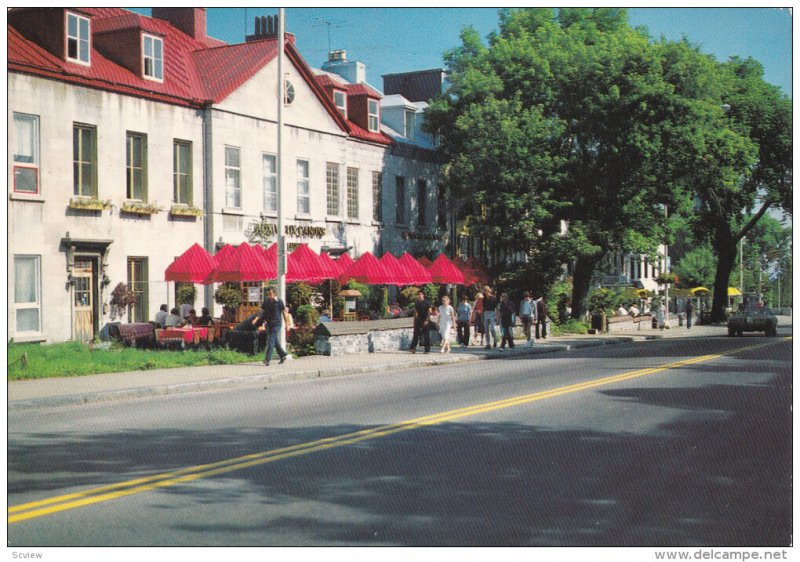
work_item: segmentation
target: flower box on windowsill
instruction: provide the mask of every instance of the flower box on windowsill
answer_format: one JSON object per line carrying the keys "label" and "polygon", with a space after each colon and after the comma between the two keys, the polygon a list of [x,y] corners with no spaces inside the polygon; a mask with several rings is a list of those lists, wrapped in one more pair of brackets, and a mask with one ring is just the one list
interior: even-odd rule
{"label": "flower box on windowsill", "polygon": [[102,200],[90,198],[82,198],[71,198],[68,206],[72,209],[88,211],[102,211],[111,207],[111,200]]}
{"label": "flower box on windowsill", "polygon": [[204,213],[202,209],[190,206],[178,205],[173,205],[170,210],[170,215],[174,216],[183,217],[202,217]]}
{"label": "flower box on windowsill", "polygon": [[125,201],[120,208],[120,212],[139,215],[153,215],[158,213],[161,209],[156,204],[152,203],[152,204],[137,202]]}

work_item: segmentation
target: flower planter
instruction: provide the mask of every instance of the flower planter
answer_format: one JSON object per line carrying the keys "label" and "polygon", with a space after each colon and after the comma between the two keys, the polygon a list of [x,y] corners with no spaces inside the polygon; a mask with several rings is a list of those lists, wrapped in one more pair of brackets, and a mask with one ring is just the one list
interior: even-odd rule
{"label": "flower planter", "polygon": [[169,212],[171,216],[182,217],[189,217],[194,218],[201,217],[203,213],[202,209],[186,206],[172,206]]}
{"label": "flower planter", "polygon": [[106,201],[95,199],[71,198],[68,207],[75,210],[92,211],[101,211],[110,208],[111,203],[107,199]]}
{"label": "flower planter", "polygon": [[146,216],[157,214],[160,210],[156,204],[148,204],[125,202],[120,208],[120,212],[130,214]]}

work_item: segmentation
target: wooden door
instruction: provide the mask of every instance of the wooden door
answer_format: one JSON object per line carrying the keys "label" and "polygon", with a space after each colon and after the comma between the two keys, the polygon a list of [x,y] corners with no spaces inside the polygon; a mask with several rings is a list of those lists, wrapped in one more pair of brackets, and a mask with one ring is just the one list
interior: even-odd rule
{"label": "wooden door", "polygon": [[94,261],[90,258],[76,257],[72,275],[75,282],[72,288],[73,294],[73,331],[75,340],[89,342],[94,338],[94,312],[95,308],[94,285]]}

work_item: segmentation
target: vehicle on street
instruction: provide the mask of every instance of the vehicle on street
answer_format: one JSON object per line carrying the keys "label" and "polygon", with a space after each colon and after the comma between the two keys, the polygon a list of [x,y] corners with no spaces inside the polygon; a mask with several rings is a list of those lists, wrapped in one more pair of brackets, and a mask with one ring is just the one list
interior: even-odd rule
{"label": "vehicle on street", "polygon": [[759,332],[763,331],[767,337],[772,337],[777,335],[777,318],[770,308],[763,306],[763,303],[756,299],[745,299],[740,309],[732,314],[729,318],[727,326],[729,336],[739,335],[740,336],[745,332]]}

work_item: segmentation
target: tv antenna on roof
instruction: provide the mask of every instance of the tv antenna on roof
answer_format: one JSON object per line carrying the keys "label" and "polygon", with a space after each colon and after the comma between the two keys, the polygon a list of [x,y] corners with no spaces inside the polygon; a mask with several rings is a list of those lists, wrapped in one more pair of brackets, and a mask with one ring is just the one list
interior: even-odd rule
{"label": "tv antenna on roof", "polygon": [[331,53],[331,28],[336,28],[337,29],[343,27],[347,22],[336,21],[332,21],[319,17],[315,18],[319,23],[319,24],[327,27],[328,47],[328,52]]}

